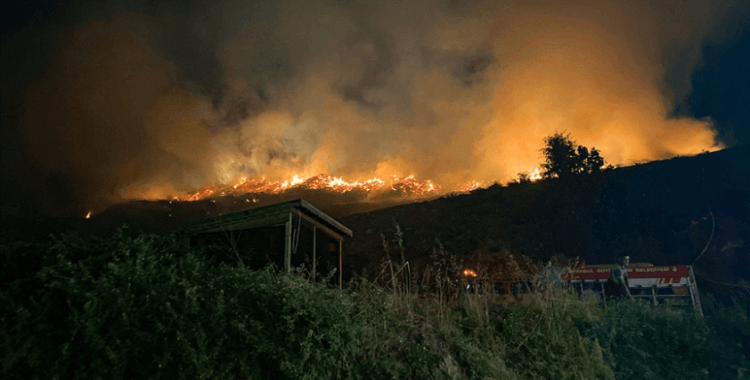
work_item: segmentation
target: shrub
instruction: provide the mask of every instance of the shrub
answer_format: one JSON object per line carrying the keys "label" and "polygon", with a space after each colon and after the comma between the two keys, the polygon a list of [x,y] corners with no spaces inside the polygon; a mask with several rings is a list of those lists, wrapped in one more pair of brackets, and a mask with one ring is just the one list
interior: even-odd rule
{"label": "shrub", "polygon": [[717,335],[717,331],[728,330],[733,334],[739,331],[748,332],[747,315],[738,312],[735,316],[725,312],[715,316],[700,317],[691,312],[686,312],[664,306],[654,307],[644,301],[628,301],[608,304],[605,317],[585,330],[586,336],[596,338],[604,349],[607,362],[613,369],[618,380],[630,379],[740,379],[743,375],[742,368],[749,368],[747,358],[740,353],[741,347],[734,347],[726,344],[728,337]]}
{"label": "shrub", "polygon": [[247,352],[247,364],[255,377],[285,379],[341,379],[355,377],[357,368],[353,360],[359,353],[359,335],[362,329],[350,319],[351,306],[347,296],[337,290],[329,290],[323,285],[313,285],[297,274],[278,274],[270,270],[254,272],[241,268],[222,266],[211,286],[224,291],[223,299],[232,307],[225,307],[218,331],[224,331],[220,346],[225,348],[227,356],[237,352]]}
{"label": "shrub", "polygon": [[745,291],[732,298],[734,302],[732,306],[724,306],[717,304],[712,297],[702,296],[705,321],[710,331],[707,343],[707,351],[711,353],[707,359],[709,366],[708,370],[716,375],[715,379],[742,379],[750,377],[750,359],[748,355],[750,344],[750,320],[748,320],[748,310],[750,310],[750,299]]}
{"label": "shrub", "polygon": [[319,285],[313,285],[292,274],[277,274],[270,270],[253,272],[243,268],[211,265],[200,252],[189,248],[186,242],[170,236],[132,235],[125,227],[108,240],[83,240],[68,235],[44,244],[3,249],[3,267],[13,267],[16,259],[26,262],[31,257],[41,260],[34,275],[14,276],[2,294],[2,363],[4,377],[35,379],[104,379],[140,378],[147,379],[227,379],[255,377],[291,379],[345,378],[353,371],[351,360],[357,353],[357,328],[349,319],[349,304],[346,298]]}

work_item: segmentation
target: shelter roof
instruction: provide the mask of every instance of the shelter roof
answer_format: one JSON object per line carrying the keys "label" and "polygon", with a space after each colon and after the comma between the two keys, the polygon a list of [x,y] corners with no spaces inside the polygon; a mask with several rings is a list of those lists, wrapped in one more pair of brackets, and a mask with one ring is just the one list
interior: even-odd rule
{"label": "shelter roof", "polygon": [[341,235],[352,236],[352,231],[334,219],[301,198],[290,201],[205,219],[179,226],[178,229],[184,232],[195,233],[206,233],[220,231],[226,231],[282,225],[289,221],[289,213],[300,213],[306,216]]}

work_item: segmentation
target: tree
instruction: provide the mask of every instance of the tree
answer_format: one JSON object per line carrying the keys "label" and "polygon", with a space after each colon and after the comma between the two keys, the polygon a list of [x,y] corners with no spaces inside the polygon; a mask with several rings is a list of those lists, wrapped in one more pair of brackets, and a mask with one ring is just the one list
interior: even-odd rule
{"label": "tree", "polygon": [[566,178],[576,173],[577,167],[578,156],[575,149],[575,143],[571,140],[569,135],[564,135],[560,133],[557,133],[544,139],[545,146],[542,150],[545,161],[541,166],[544,171],[542,175],[545,178]]}
{"label": "tree", "polygon": [[544,139],[545,147],[541,150],[545,160],[540,167],[544,170],[542,176],[545,178],[557,178],[566,179],[581,174],[592,174],[599,173],[606,162],[598,150],[593,146],[590,151],[584,146],[578,145],[570,138],[570,134],[564,135],[560,133],[556,133]]}
{"label": "tree", "polygon": [[588,174],[595,174],[601,172],[601,171],[605,164],[605,159],[601,156],[599,151],[593,146],[590,153],[583,162],[584,164],[584,172]]}

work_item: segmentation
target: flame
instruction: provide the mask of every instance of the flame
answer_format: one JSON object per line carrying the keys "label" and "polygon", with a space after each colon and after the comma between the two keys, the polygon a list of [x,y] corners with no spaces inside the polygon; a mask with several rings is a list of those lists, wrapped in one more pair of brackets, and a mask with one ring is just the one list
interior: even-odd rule
{"label": "flame", "polygon": [[92,213],[93,212],[89,211],[86,216],[85,218],[88,219],[90,219]]}
{"label": "flame", "polygon": [[[374,177],[359,181],[348,181],[340,177],[336,177],[329,174],[320,174],[313,176],[307,176],[296,173],[289,179],[276,181],[268,180],[263,176],[259,179],[242,176],[231,185],[203,188],[172,199],[186,201],[196,201],[212,197],[231,195],[268,193],[277,194],[293,189],[324,190],[340,193],[357,191],[369,193],[395,192],[403,196],[416,197],[435,196],[447,193],[464,193],[479,189],[486,188],[490,185],[489,182],[473,180],[450,187],[445,188],[430,180],[417,179],[412,175],[405,177],[392,176],[388,179]],[[533,182],[543,179],[539,167],[528,171],[530,180]],[[259,202],[257,198],[252,198],[253,203]],[[247,203],[251,203],[251,199],[246,199]]]}
{"label": "flame", "polygon": [[[413,175],[406,177],[399,177],[394,175],[389,179],[375,177],[360,181],[349,181],[327,174],[320,174],[313,176],[294,174],[291,179],[280,181],[272,181],[262,177],[258,179],[252,179],[245,176],[240,177],[233,185],[212,187],[202,189],[194,191],[175,199],[186,201],[195,201],[216,196],[265,193],[278,194],[294,188],[313,190],[325,190],[340,193],[358,191],[372,193],[392,191],[404,196],[421,197],[437,195],[450,192],[464,193],[488,187],[488,182],[474,180],[459,184],[452,188],[444,188],[432,181],[416,179]],[[539,167],[528,171],[530,180],[533,182],[543,179]],[[253,197],[252,202],[258,202]],[[248,203],[252,201],[245,199]]]}
{"label": "flame", "polygon": [[464,276],[467,276],[476,277],[477,275],[474,270],[466,269],[463,272]]}
{"label": "flame", "polygon": [[530,175],[530,177],[529,177],[532,182],[540,180],[542,177],[539,168],[537,168],[532,171],[532,170],[529,171]]}
{"label": "flame", "polygon": [[[419,197],[437,195],[442,187],[429,180],[418,180],[412,176],[401,178],[395,176],[388,180],[376,177],[361,181],[348,182],[341,177],[336,177],[326,174],[321,174],[310,177],[305,177],[295,174],[290,180],[280,181],[269,181],[264,178],[258,179],[250,179],[242,176],[233,186],[205,188],[185,195],[180,199],[187,201],[195,201],[214,196],[223,196],[233,194],[243,194],[266,193],[277,194],[295,188],[300,188],[314,190],[326,190],[340,193],[344,193],[353,191],[374,192],[394,191],[403,195]],[[252,202],[258,202],[254,198]]]}
{"label": "flame", "polygon": [[458,192],[469,192],[473,190],[481,188],[486,187],[485,183],[482,181],[470,181],[458,187]]}

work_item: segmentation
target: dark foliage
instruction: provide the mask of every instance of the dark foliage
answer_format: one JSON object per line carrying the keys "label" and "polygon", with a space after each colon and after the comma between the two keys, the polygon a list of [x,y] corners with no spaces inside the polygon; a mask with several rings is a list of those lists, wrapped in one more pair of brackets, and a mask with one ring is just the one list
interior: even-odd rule
{"label": "dark foliage", "polygon": [[544,139],[545,146],[542,150],[544,161],[541,165],[543,171],[542,176],[545,178],[555,178],[568,179],[575,175],[582,174],[596,174],[601,172],[605,164],[605,161],[598,150],[592,147],[590,151],[586,146],[576,145],[569,135],[564,135],[560,133],[557,133]]}
{"label": "dark foliage", "polygon": [[170,236],[134,235],[122,228],[109,240],[86,240],[65,236],[37,245],[2,247],[3,291],[0,300],[3,379],[231,379],[239,378],[312,379],[348,378],[354,369],[352,360],[358,353],[358,327],[350,319],[350,304],[337,293],[291,274],[277,274],[270,270],[254,272],[241,267],[211,265],[199,251],[191,250],[183,240]]}
{"label": "dark foliage", "polygon": [[608,304],[605,317],[581,330],[584,335],[596,339],[604,350],[604,357],[613,370],[618,380],[635,379],[667,380],[672,379],[745,379],[750,373],[750,359],[745,348],[750,338],[750,325],[747,312],[748,297],[739,298],[730,309],[716,305],[710,297],[705,297],[705,318],[671,309],[666,306],[654,307],[639,301],[624,301]]}

